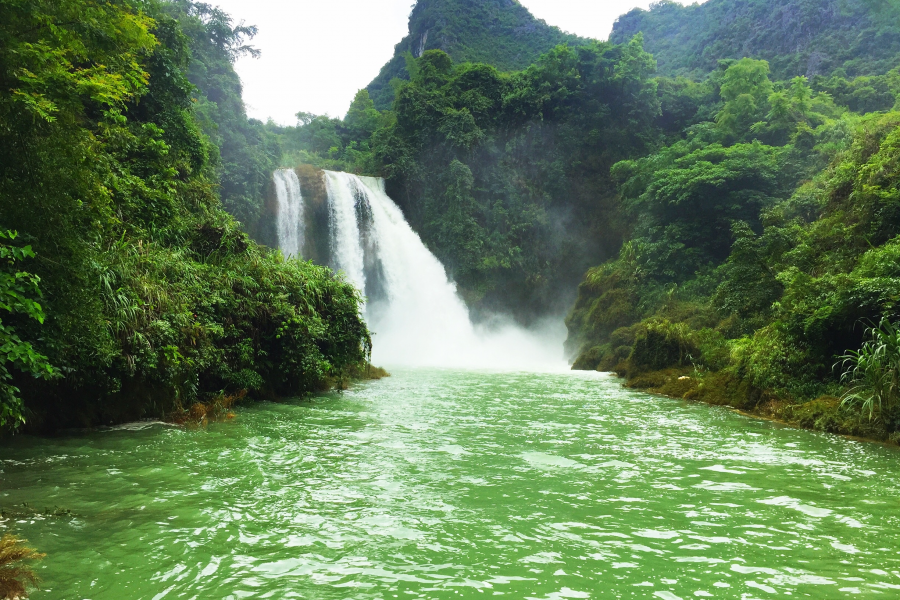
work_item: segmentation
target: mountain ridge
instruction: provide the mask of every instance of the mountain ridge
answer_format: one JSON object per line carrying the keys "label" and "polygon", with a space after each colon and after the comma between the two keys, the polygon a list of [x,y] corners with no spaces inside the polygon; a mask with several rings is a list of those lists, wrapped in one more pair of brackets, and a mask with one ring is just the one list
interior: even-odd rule
{"label": "mountain ridge", "polygon": [[888,0],[709,0],[705,3],[685,6],[669,0],[660,0],[648,10],[636,8],[618,18],[610,36],[610,42],[624,43],[639,32],[645,33],[645,48],[656,57],[660,75],[702,76],[714,69],[719,60],[749,57],[767,60],[776,79],[788,79],[795,76],[829,75],[841,69],[851,77],[881,74],[896,66],[900,57],[900,5]]}
{"label": "mountain ridge", "polygon": [[418,0],[411,11],[408,33],[395,47],[394,55],[383,67],[367,88],[378,109],[389,109],[395,93],[390,83],[394,78],[409,79],[405,56],[419,57],[425,50],[440,49],[447,53],[456,63],[475,62],[490,64],[501,71],[520,70],[530,65],[542,54],[560,44],[582,45],[589,40],[565,32],[535,17],[518,0]]}

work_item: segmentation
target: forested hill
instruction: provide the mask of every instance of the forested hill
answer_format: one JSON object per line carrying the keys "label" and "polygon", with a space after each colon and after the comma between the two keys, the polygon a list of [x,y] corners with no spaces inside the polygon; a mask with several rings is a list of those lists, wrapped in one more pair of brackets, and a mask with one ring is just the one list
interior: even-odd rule
{"label": "forested hill", "polygon": [[409,22],[409,34],[396,45],[394,55],[367,88],[378,109],[389,109],[395,95],[390,82],[394,78],[409,80],[406,59],[407,55],[417,58],[427,49],[443,49],[456,63],[473,62],[489,64],[502,71],[519,70],[531,64],[542,54],[561,43],[582,44],[585,40],[566,33],[536,18],[516,0],[419,0],[413,8]]}
{"label": "forested hill", "polygon": [[162,5],[170,16],[176,20],[187,41],[190,57],[186,72],[189,82],[194,85],[194,115],[204,134],[209,137],[216,155],[213,160],[221,203],[226,210],[243,224],[246,231],[255,239],[267,242],[268,238],[259,228],[264,209],[264,197],[281,152],[272,136],[267,133],[261,120],[248,119],[242,96],[242,84],[233,67],[234,60],[245,55],[259,55],[249,43],[257,32],[255,27],[232,23],[232,17],[212,5],[192,0],[167,0]]}
{"label": "forested hill", "polygon": [[[146,417],[196,420],[242,396],[298,395],[322,388],[363,360],[372,341],[359,314],[360,294],[328,269],[283,257],[253,242],[221,205],[220,189],[228,202],[260,195],[260,170],[269,178],[263,149],[252,147],[261,126],[248,123],[230,63],[251,31],[232,27],[229,17],[199,2],[149,0],[98,2],[86,0],[32,0],[0,3],[0,434],[25,424],[33,429],[98,425]],[[243,165],[248,157],[260,163]]]}
{"label": "forested hill", "polygon": [[882,74],[897,66],[900,55],[900,3],[895,0],[709,0],[703,4],[686,6],[667,0],[661,0],[649,10],[635,9],[619,18],[609,41],[623,43],[639,32],[645,33],[645,48],[657,58],[660,74],[703,76],[714,68],[718,60],[750,57],[767,60],[775,78],[782,79],[799,76],[829,75],[842,68],[847,76]]}

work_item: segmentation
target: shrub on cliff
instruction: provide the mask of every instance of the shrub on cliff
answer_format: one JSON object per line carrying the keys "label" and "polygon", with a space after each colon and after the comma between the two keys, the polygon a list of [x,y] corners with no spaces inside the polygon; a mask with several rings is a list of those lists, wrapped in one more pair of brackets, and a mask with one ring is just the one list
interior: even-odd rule
{"label": "shrub on cliff", "polygon": [[683,323],[673,323],[664,319],[654,319],[643,323],[639,326],[631,353],[628,359],[630,370],[635,372],[660,370],[668,367],[691,365],[693,360],[699,358],[699,350],[694,333]]}

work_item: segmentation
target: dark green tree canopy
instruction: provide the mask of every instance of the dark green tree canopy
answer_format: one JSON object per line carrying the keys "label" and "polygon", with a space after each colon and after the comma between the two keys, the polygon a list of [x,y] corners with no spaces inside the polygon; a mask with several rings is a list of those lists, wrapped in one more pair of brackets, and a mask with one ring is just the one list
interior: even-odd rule
{"label": "dark green tree canopy", "polygon": [[[168,414],[220,395],[248,391],[258,396],[309,393],[365,358],[371,342],[359,314],[360,294],[323,267],[282,258],[252,242],[221,206],[216,189],[229,190],[229,177],[247,183],[246,173],[226,161],[243,160],[225,140],[247,123],[231,61],[247,49],[242,40],[254,30],[231,26],[228,16],[205,5],[144,1],[27,1],[0,2],[0,427],[15,427],[25,420],[31,427],[81,426]],[[262,186],[271,176],[271,165],[254,164]],[[205,98],[191,80],[192,76],[211,93]]]}
{"label": "dark green tree canopy", "polygon": [[394,55],[367,88],[377,107],[382,110],[390,108],[394,95],[395,80],[408,80],[412,74],[409,60],[421,57],[426,50],[442,50],[456,63],[468,62],[489,64],[502,71],[520,70],[530,65],[542,54],[560,44],[579,45],[587,41],[559,30],[534,17],[517,0],[419,0],[414,5],[410,15],[408,35],[396,45]]}

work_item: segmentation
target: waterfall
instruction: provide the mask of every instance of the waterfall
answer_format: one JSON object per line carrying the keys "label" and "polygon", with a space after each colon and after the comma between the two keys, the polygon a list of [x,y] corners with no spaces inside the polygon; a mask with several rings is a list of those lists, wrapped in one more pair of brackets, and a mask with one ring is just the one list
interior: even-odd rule
{"label": "waterfall", "polygon": [[315,228],[313,235],[327,234],[327,257],[318,256],[361,290],[367,299],[364,312],[369,328],[374,334],[373,363],[386,366],[431,366],[518,369],[566,368],[562,355],[562,342],[566,334],[560,320],[549,332],[537,333],[514,325],[510,320],[499,319],[490,326],[476,326],[472,322],[467,308],[439,260],[431,253],[405,219],[400,208],[386,195],[383,179],[324,171],[327,205],[320,209],[323,226]]}
{"label": "waterfall", "polygon": [[325,171],[328,198],[330,238],[332,262],[333,269],[344,272],[348,280],[361,290],[366,290],[366,280],[364,270],[364,253],[360,233],[360,221],[357,214],[368,201],[357,177],[345,173]]}
{"label": "waterfall", "polygon": [[299,179],[293,169],[280,169],[274,172],[274,180],[278,206],[277,229],[279,246],[285,256],[300,257],[304,239],[304,223],[303,204]]}

